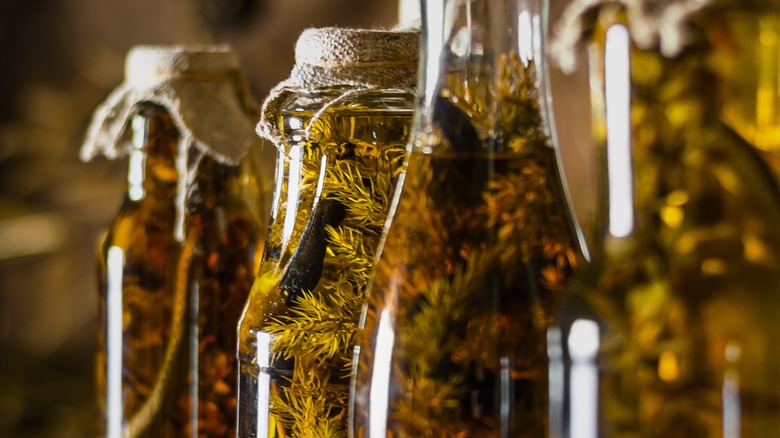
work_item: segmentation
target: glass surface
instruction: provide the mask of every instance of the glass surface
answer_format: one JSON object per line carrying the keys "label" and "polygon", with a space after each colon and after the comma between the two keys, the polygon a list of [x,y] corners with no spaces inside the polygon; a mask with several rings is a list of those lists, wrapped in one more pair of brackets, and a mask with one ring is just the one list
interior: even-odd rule
{"label": "glass surface", "polygon": [[406,92],[364,91],[335,102],[315,119],[316,112],[346,90],[327,90],[292,95],[283,105],[280,116],[284,137],[284,150],[279,152],[274,206],[267,244],[260,270],[239,328],[240,386],[239,437],[275,437],[346,436],[348,386],[355,332],[379,241],[397,179],[402,167],[411,123],[413,96]]}
{"label": "glass surface", "polygon": [[540,2],[515,2],[430,0],[423,2],[423,83],[419,85],[421,105],[408,167],[397,195],[368,300],[363,337],[359,343],[351,431],[355,437],[542,437],[548,433],[546,329],[565,292],[567,276],[579,261],[578,239],[568,204],[555,149],[551,146],[542,95],[537,85],[543,65],[539,58]]}
{"label": "glass surface", "polygon": [[179,174],[177,167],[179,136],[170,117],[161,107],[141,105],[130,126],[133,146],[129,156],[128,194],[101,247],[99,261],[101,327],[97,363],[98,396],[103,417],[101,431],[108,436],[178,437],[188,435],[219,437],[235,434],[236,387],[235,328],[250,289],[259,242],[258,229],[241,197],[242,170],[203,157],[187,200],[184,243],[175,238]]}
{"label": "glass surface", "polygon": [[780,325],[778,318],[780,282],[780,193],[777,162],[778,37],[780,12],[773,2],[713,1],[666,28],[661,40],[679,29],[686,38],[678,53],[664,52],[659,44],[639,45],[636,34],[648,24],[606,5],[584,18],[588,34],[595,140],[601,159],[600,233],[592,243],[593,263],[574,277],[574,295],[549,336],[555,437],[689,437],[693,436],[754,437],[774,436],[780,433]]}

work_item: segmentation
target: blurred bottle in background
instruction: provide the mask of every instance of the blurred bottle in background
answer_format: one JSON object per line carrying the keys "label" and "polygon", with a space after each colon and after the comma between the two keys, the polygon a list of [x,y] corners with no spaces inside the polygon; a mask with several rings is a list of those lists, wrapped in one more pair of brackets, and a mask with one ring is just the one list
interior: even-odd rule
{"label": "blurred bottle in background", "polygon": [[[780,350],[780,323],[778,319],[780,282],[780,195],[777,153],[778,101],[780,10],[775,2],[715,0],[707,2],[572,2],[559,22],[553,53],[563,70],[589,69],[592,119],[599,180],[597,227],[591,242],[592,263],[577,272],[572,282],[572,294],[549,336],[552,432],[555,437],[609,437],[774,436],[780,433]],[[580,47],[587,49],[588,64],[575,62]]]}
{"label": "blurred bottle in background", "polygon": [[86,160],[101,152],[110,157],[128,156],[127,195],[100,248],[99,271],[101,329],[97,365],[98,395],[102,412],[101,433],[111,437],[226,436],[235,434],[236,386],[236,326],[255,274],[255,259],[261,249],[260,221],[250,203],[263,203],[257,196],[258,181],[244,155],[257,143],[253,127],[256,116],[235,53],[223,47],[140,46],[128,52],[125,82],[97,109],[81,154]]}

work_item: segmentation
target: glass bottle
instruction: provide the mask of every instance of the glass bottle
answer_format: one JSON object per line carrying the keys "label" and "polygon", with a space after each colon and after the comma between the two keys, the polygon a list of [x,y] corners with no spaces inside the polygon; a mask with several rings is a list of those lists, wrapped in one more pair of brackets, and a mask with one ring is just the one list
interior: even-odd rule
{"label": "glass bottle", "polygon": [[[99,109],[94,123],[109,122],[128,131],[129,150],[124,151],[124,139],[108,146],[90,136],[84,149],[94,153],[95,143],[108,155],[126,153],[129,157],[127,194],[99,249],[100,328],[97,373],[98,398],[102,416],[100,434],[112,437],[163,437],[196,436],[225,437],[235,433],[236,388],[235,329],[255,274],[255,257],[262,243],[257,222],[244,193],[255,178],[247,161],[232,164],[216,147],[204,151],[192,144],[191,134],[173,116],[171,107],[143,100],[147,90],[138,90],[138,73],[136,69],[125,84],[135,81],[130,94],[121,90],[129,112],[110,98],[117,118],[103,119]],[[220,64],[225,51],[209,55],[182,53],[170,48],[137,48],[128,57],[128,71],[141,59],[147,64],[152,55],[194,61],[187,69],[197,68],[197,60]],[[187,76],[192,70],[168,72],[161,68],[156,75]],[[195,91],[204,92],[197,84],[188,84]],[[200,95],[201,102],[209,103],[206,95]],[[212,82],[205,87],[215,91]],[[158,76],[146,79],[153,82]]]}
{"label": "glass bottle", "polygon": [[651,8],[646,0],[622,8],[604,1],[585,10],[575,3],[563,16],[555,54],[565,67],[574,68],[575,46],[584,43],[588,46],[594,140],[600,160],[599,232],[590,244],[594,262],[574,276],[571,299],[550,335],[551,395],[555,437],[689,437],[693,436],[760,437],[780,434],[780,324],[778,320],[780,281],[780,190],[778,182],[775,105],[780,74],[777,52],[780,12],[777,2],[712,0],[683,8],[679,2],[667,2]]}
{"label": "glass bottle", "polygon": [[[411,89],[415,75],[418,39],[416,32],[383,32],[399,41],[389,43],[391,56],[369,62],[407,62],[406,82],[392,81],[385,87],[364,89],[348,84],[356,79],[332,75],[329,86],[296,88],[283,97],[277,108],[262,117],[278,121],[280,136],[272,220],[260,269],[239,328],[239,437],[337,437],[346,435],[347,403],[353,340],[377,246],[404,158],[406,143],[411,127],[414,95]],[[366,34],[378,31],[316,29],[305,32],[297,42],[296,56],[313,40],[326,40],[338,46],[349,45],[352,52],[360,45],[372,52],[376,49],[365,43]],[[341,63],[344,49],[321,53],[323,65],[342,71],[331,63]],[[373,68],[354,53],[349,56],[365,74]],[[404,46],[405,53],[394,46]]]}
{"label": "glass bottle", "polygon": [[536,84],[545,67],[537,55],[541,47],[541,2],[425,0],[422,7],[423,69],[419,107],[408,165],[396,195],[364,316],[364,335],[357,348],[351,432],[355,437],[542,437],[547,433],[547,390],[546,329],[564,293],[567,277],[580,258],[579,239],[568,203],[556,150],[552,147],[545,118],[546,102]]}

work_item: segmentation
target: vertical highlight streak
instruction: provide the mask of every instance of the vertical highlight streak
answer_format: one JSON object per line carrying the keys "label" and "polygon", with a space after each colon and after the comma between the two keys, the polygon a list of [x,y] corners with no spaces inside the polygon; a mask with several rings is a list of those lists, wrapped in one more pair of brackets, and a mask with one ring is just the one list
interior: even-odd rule
{"label": "vertical highlight streak", "polygon": [[620,238],[630,235],[634,227],[633,192],[633,169],[631,147],[631,129],[630,36],[626,25],[613,25],[607,30],[605,45],[605,84],[607,139],[606,143],[609,192],[609,233],[615,237]]}
{"label": "vertical highlight streak", "polygon": [[723,438],[741,438],[741,416],[740,387],[739,377],[737,373],[733,371],[727,371],[724,380],[722,388],[723,408]]}
{"label": "vertical highlight streak", "polygon": [[281,196],[282,190],[281,188],[284,180],[285,164],[284,154],[278,151],[276,161],[276,167],[275,182],[273,194],[271,218],[276,218],[279,212],[279,197]]}
{"label": "vertical highlight streak", "polygon": [[530,63],[534,58],[535,43],[534,38],[534,26],[531,15],[528,11],[523,11],[518,14],[518,22],[517,26],[518,32],[517,36],[518,38],[517,45],[520,59],[524,66],[528,67]]}
{"label": "vertical highlight streak", "polygon": [[578,319],[572,324],[568,338],[569,355],[572,362],[570,396],[570,410],[571,420],[569,424],[569,437],[574,438],[598,438],[598,375],[597,360],[600,343],[599,325],[594,321],[585,319]]}
{"label": "vertical highlight streak", "polygon": [[289,153],[289,172],[288,183],[287,204],[284,221],[282,235],[282,242],[285,247],[288,244],[294,230],[295,224],[296,212],[298,207],[299,195],[298,196],[301,174],[301,165],[302,145],[291,146]]}
{"label": "vertical highlight streak", "polygon": [[108,249],[107,258],[107,271],[106,326],[107,365],[106,388],[107,438],[121,438],[123,426],[122,373],[123,329],[123,314],[122,310],[123,292],[124,251],[119,247],[113,246]]}
{"label": "vertical highlight streak", "polygon": [[564,421],[565,405],[565,368],[562,344],[562,335],[561,330],[557,327],[552,327],[547,330],[547,350],[549,361],[549,381],[548,385],[549,399],[549,403],[548,407],[549,411],[550,438],[563,438],[565,427]]}
{"label": "vertical highlight streak", "polygon": [[257,429],[255,435],[256,438],[269,438],[270,399],[271,395],[269,367],[270,367],[270,352],[271,334],[262,331],[257,333],[257,351],[255,360],[259,369],[257,387]]}
{"label": "vertical highlight streak", "polygon": [[133,201],[139,201],[145,197],[145,190],[144,188],[146,153],[143,149],[146,135],[147,121],[143,116],[137,115],[131,119],[132,135],[131,141],[132,145],[132,150],[130,153],[128,171],[128,197]]}
{"label": "vertical highlight streak", "polygon": [[369,438],[386,438],[387,414],[389,399],[389,389],[393,348],[395,334],[389,320],[390,316],[389,310],[385,309],[381,314],[378,325],[374,366],[370,390],[370,399]]}
{"label": "vertical highlight streak", "polygon": [[722,416],[723,426],[723,438],[741,438],[741,424],[742,408],[740,396],[740,376],[738,367],[742,354],[742,347],[737,343],[733,342],[729,342],[726,347],[725,354],[728,365],[726,369],[722,386],[722,398],[723,412]]}
{"label": "vertical highlight streak", "polygon": [[512,377],[512,361],[510,357],[505,356],[500,358],[500,429],[500,438],[510,438],[509,434],[511,429],[511,418],[514,396],[514,391]]}
{"label": "vertical highlight streak", "polygon": [[[424,59],[425,67],[425,71],[428,78],[434,78],[439,77],[440,63],[439,54],[443,53],[443,41],[449,40],[449,35],[445,35],[445,32],[452,32],[451,25],[445,25],[444,20],[444,7],[447,2],[433,1],[422,3],[422,14],[425,24],[422,28],[428,34],[423,36],[422,40],[426,45],[422,53],[426,54]],[[436,91],[439,84],[435,81],[425,80],[424,83],[423,97],[424,107],[431,108],[434,100],[437,94]],[[453,4],[456,2],[451,2],[447,4]]]}

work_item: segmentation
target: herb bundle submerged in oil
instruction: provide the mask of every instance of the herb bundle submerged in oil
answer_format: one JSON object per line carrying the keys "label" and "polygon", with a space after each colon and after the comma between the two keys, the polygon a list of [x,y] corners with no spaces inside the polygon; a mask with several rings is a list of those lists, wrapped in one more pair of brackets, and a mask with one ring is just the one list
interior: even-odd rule
{"label": "herb bundle submerged in oil", "polygon": [[[514,53],[503,57],[499,67],[503,73],[496,89],[488,89],[475,78],[452,74],[431,108],[434,130],[421,136],[410,157],[396,212],[389,227],[372,288],[358,366],[354,431],[358,437],[380,435],[392,436],[446,437],[465,436],[543,436],[547,429],[545,329],[562,294],[567,276],[579,258],[576,240],[559,173],[556,154],[545,135],[533,80],[534,65],[525,66]],[[498,102],[498,132],[492,132],[488,102]]]}
{"label": "herb bundle submerged in oil", "polygon": [[[143,197],[132,193],[110,227],[101,249],[100,268],[101,319],[103,323],[97,360],[99,390],[104,417],[104,433],[117,421],[129,436],[172,436],[194,433],[213,437],[234,433],[235,423],[236,374],[232,352],[236,343],[235,326],[250,288],[259,238],[257,225],[239,196],[241,173],[238,167],[221,164],[210,158],[201,159],[191,189],[185,220],[185,242],[175,239],[177,208],[175,203],[179,174],[175,165],[179,136],[168,113],[159,106],[143,104],[134,120],[143,123],[144,144],[131,159],[131,171],[145,176],[142,182]],[[121,399],[121,418],[112,418],[106,404]],[[109,360],[121,366],[122,376],[110,375]],[[121,345],[108,332],[121,326]],[[121,255],[121,271],[112,264],[113,252]],[[107,380],[121,377],[120,394],[114,394],[115,383]],[[118,281],[122,291],[112,289]],[[111,356],[121,346],[120,356]]]}
{"label": "herb bundle submerged in oil", "polygon": [[[269,377],[268,395],[259,387],[251,397],[268,397],[269,409],[256,415],[266,416],[270,436],[323,437],[345,436],[352,353],[359,315],[365,300],[365,291],[373,269],[375,255],[397,178],[401,170],[411,121],[409,105],[399,110],[363,105],[359,99],[335,105],[312,121],[304,141],[287,143],[283,159],[285,181],[280,192],[277,217],[269,230],[269,246],[241,326],[243,364],[242,374]],[[291,126],[309,126],[313,113],[282,113],[283,120],[297,119]],[[261,365],[257,353],[267,347],[271,353],[266,366]],[[373,99],[382,99],[381,93],[374,93]]]}

